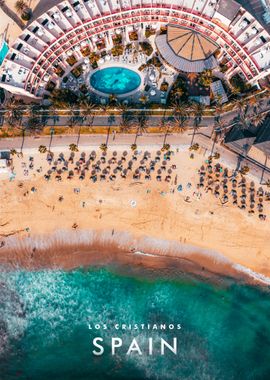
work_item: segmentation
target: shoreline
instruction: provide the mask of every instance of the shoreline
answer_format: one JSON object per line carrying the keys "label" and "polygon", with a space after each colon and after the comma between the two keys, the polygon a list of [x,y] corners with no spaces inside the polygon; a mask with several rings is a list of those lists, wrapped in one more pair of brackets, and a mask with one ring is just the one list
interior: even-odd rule
{"label": "shoreline", "polygon": [[166,271],[166,275],[179,277],[177,275],[191,276],[213,282],[223,279],[234,280],[252,285],[270,286],[270,278],[234,262],[217,252],[178,242],[143,236],[137,239],[127,232],[117,232],[112,235],[112,231],[77,231],[59,230],[54,233],[21,237],[12,236],[5,238],[5,245],[0,248],[0,269],[9,271],[25,269],[30,271],[49,270],[64,270],[68,271],[80,268],[103,267],[124,267],[131,275],[141,270],[160,271]]}

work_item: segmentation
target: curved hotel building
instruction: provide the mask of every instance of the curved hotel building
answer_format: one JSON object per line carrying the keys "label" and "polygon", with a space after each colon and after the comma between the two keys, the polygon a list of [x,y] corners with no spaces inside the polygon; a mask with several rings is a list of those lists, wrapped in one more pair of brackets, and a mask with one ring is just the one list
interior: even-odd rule
{"label": "curved hotel building", "polygon": [[221,64],[226,67],[224,76],[228,79],[237,73],[250,84],[260,86],[260,80],[270,74],[270,37],[267,31],[258,20],[238,3],[232,0],[72,0],[66,0],[46,10],[27,26],[11,47],[0,68],[0,86],[15,94],[41,98],[54,88],[60,88],[64,76],[79,65],[89,66],[89,54],[94,51],[109,53],[112,48],[115,37],[120,36],[123,44],[127,45],[134,41],[134,35],[138,42],[146,40],[145,34],[146,30],[150,31],[153,46],[162,61],[177,71],[198,73],[206,69],[216,69]]}

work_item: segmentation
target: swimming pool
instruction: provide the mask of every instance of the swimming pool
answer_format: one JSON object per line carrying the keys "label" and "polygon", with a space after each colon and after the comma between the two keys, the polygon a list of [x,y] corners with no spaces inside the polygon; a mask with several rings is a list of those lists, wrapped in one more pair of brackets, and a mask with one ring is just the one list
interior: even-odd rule
{"label": "swimming pool", "polygon": [[0,66],[3,63],[4,59],[7,54],[9,49],[7,43],[3,40],[2,44],[0,46]]}
{"label": "swimming pool", "polygon": [[90,78],[90,83],[93,88],[98,91],[107,94],[113,94],[120,95],[125,94],[131,92],[140,86],[141,82],[141,79],[139,74],[132,70],[121,67],[110,67],[98,70],[93,73]]}

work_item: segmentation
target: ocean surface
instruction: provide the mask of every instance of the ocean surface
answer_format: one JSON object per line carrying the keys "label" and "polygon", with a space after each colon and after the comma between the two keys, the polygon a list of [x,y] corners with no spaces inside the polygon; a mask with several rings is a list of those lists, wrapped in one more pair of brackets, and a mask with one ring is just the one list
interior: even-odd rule
{"label": "ocean surface", "polygon": [[[158,273],[154,276],[129,276],[113,269],[76,269],[69,272],[52,270],[35,272],[17,271],[0,273],[0,380],[18,379],[23,380],[87,380],[126,380],[159,379],[163,380],[246,379],[270,379],[270,294],[264,290],[231,282],[215,285],[193,279],[171,279]],[[181,324],[181,330],[136,330],[117,332],[111,326],[115,324]],[[178,356],[168,351],[161,357],[159,350],[159,339],[162,337],[171,343],[174,336],[178,339]],[[97,357],[92,354],[92,339],[99,336],[104,339],[105,355]],[[144,354],[126,355],[127,346],[135,336]],[[110,350],[110,337],[122,337],[124,346],[118,349],[116,355],[112,356]],[[89,324],[106,323],[110,329],[98,331],[89,329]],[[153,337],[155,353],[150,357],[147,353],[147,341],[148,337]]]}

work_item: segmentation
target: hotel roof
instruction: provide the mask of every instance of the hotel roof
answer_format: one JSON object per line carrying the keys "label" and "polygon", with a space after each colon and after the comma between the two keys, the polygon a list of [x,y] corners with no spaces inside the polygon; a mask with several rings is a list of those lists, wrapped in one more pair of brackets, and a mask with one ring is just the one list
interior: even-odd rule
{"label": "hotel roof", "polygon": [[168,43],[174,52],[174,53],[183,58],[191,61],[204,60],[208,58],[218,49],[218,45],[206,37],[202,35],[196,31],[191,29],[181,27],[169,25],[168,27],[167,38]]}
{"label": "hotel roof", "polygon": [[242,6],[235,1],[231,0],[232,1],[224,0],[220,0],[219,2],[217,11],[223,16],[230,20],[233,20],[236,16],[241,7]]}

